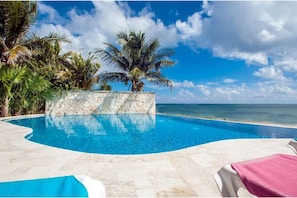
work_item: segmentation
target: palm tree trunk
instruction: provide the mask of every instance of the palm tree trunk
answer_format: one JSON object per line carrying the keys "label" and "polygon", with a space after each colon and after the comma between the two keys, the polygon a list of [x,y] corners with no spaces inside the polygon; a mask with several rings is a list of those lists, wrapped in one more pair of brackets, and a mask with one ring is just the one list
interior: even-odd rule
{"label": "palm tree trunk", "polygon": [[137,82],[136,81],[132,81],[132,92],[137,92]]}
{"label": "palm tree trunk", "polygon": [[6,96],[3,103],[2,110],[2,116],[4,117],[8,117],[9,115],[9,98],[10,97]]}

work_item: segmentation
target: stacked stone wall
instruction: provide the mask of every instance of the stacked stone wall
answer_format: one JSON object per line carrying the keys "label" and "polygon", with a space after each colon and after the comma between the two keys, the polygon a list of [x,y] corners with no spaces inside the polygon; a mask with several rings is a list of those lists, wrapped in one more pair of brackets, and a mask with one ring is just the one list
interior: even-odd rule
{"label": "stacked stone wall", "polygon": [[122,92],[113,92],[91,91],[71,91],[66,94],[46,102],[46,114],[59,115],[91,114],[118,114],[135,113],[156,114],[155,93],[144,93]]}

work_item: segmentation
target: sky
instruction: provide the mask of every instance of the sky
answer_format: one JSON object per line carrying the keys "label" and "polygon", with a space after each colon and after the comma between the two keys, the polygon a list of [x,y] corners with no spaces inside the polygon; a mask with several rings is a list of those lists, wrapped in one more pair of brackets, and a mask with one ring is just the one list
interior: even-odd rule
{"label": "sky", "polygon": [[[38,18],[30,30],[44,37],[51,32],[61,33],[71,40],[71,44],[63,44],[63,51],[75,51],[87,57],[88,53],[100,48],[105,48],[104,42],[116,44],[116,34],[121,31],[127,32],[132,31],[141,31],[145,33],[148,40],[157,38],[162,48],[171,48],[175,52],[171,59],[176,62],[174,66],[163,70],[164,75],[173,81],[173,88],[158,86],[146,82],[144,92],[156,92],[156,103],[186,103],[209,104],[218,103],[227,104],[231,103],[238,104],[244,103],[270,104],[297,103],[297,2],[293,1],[284,2],[280,1],[181,1],[100,1],[38,1]],[[113,91],[128,91],[129,87],[121,83],[111,83]],[[97,58],[101,66],[99,73],[111,71],[114,67]]]}

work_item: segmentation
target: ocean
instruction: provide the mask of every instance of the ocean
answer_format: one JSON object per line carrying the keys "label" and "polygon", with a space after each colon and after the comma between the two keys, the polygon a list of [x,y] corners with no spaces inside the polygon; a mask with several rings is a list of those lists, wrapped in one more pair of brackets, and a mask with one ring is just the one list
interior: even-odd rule
{"label": "ocean", "polygon": [[156,104],[157,112],[163,114],[178,115],[194,117],[212,119],[229,120],[241,122],[247,122],[268,123],[284,125],[297,125],[297,104]]}

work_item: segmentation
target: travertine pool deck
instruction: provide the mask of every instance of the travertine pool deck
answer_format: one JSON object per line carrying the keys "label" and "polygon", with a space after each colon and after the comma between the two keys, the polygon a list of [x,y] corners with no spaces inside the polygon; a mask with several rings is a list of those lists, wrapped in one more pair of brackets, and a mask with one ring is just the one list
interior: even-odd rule
{"label": "travertine pool deck", "polygon": [[255,158],[277,153],[285,153],[295,155],[294,153],[287,145],[290,139],[251,139],[229,140],[220,141],[201,145],[181,150],[156,154],[138,155],[114,155],[90,154],[51,147],[31,142],[25,139],[24,136],[30,133],[31,129],[14,125],[9,123],[0,121],[0,182],[48,177],[77,174],[87,175],[95,179],[102,181],[106,188],[107,197],[216,197],[221,196],[213,178],[213,173],[220,169],[224,165],[234,162]]}

